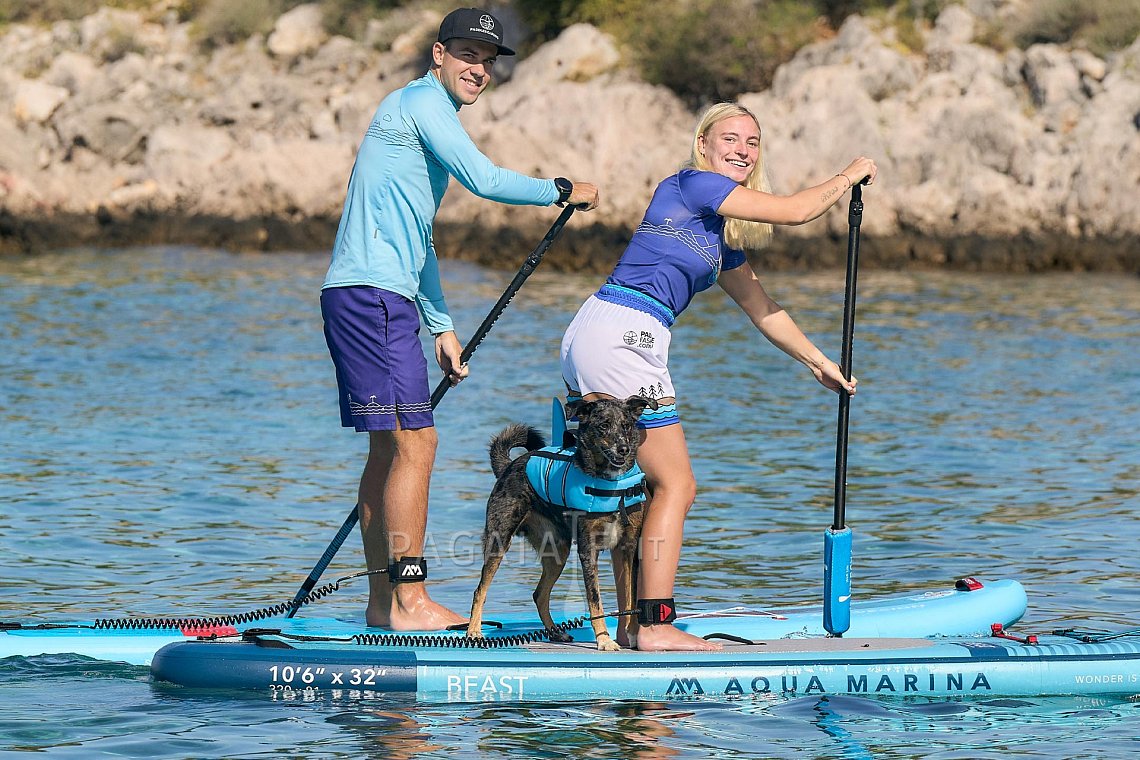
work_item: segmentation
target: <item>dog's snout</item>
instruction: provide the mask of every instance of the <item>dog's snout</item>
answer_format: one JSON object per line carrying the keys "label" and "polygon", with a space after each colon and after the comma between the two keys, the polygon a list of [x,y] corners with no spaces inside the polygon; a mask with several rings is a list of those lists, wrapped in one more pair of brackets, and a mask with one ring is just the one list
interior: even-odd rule
{"label": "dog's snout", "polygon": [[617,451],[620,456],[624,457],[628,456],[630,450],[630,446],[624,443],[620,443],[617,447]]}

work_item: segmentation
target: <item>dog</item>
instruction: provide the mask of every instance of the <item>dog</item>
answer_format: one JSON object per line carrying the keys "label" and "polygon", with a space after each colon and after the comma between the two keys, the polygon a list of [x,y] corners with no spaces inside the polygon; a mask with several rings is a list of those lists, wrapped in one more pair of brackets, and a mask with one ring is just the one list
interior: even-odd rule
{"label": "dog", "polygon": [[[620,648],[609,634],[603,618],[598,571],[598,556],[602,549],[618,549],[625,565],[622,577],[626,600],[634,600],[634,560],[644,515],[642,504],[612,512],[589,512],[557,506],[539,494],[527,474],[528,463],[545,444],[542,434],[533,427],[512,423],[492,439],[488,447],[492,469],[497,479],[488,499],[482,543],[483,563],[480,581],[473,597],[467,636],[481,638],[482,614],[489,586],[515,535],[524,535],[541,558],[542,573],[533,596],[541,621],[549,630],[555,627],[549,610],[551,592],[568,559],[572,541],[576,541],[593,629],[599,651],[615,651]],[[636,423],[645,408],[657,409],[657,402],[639,395],[624,399],[603,399],[574,403],[573,410],[579,420],[576,451],[571,462],[586,476],[618,481],[634,470],[641,435]],[[637,619],[631,616],[626,623],[631,645],[636,641]],[[570,642],[573,638],[562,632],[551,635],[551,641]],[[517,447],[528,451],[513,460],[509,453]],[[641,494],[640,478],[637,486],[627,490]]]}

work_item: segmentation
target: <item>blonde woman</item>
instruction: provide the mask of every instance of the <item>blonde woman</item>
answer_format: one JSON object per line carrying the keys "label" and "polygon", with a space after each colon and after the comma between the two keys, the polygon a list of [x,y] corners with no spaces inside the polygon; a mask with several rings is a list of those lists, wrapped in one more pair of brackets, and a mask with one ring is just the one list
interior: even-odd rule
{"label": "blonde woman", "polygon": [[804,365],[825,388],[854,394],[856,385],[804,335],[788,314],[768,296],[745,258],[744,250],[762,248],[769,240],[773,224],[799,225],[821,216],[855,183],[874,180],[877,170],[873,160],[860,156],[826,182],[787,196],[771,194],[763,164],[760,125],[753,114],[738,104],[720,103],[704,112],[695,130],[691,159],[683,169],[659,183],[642,221],[610,277],[598,291],[587,299],[566,331],[561,347],[561,365],[569,400],[645,395],[659,402],[656,410],[646,409],[639,423],[644,435],[638,456],[651,496],[646,506],[634,600],[625,598],[628,579],[616,578],[621,609],[637,609],[636,622],[619,626],[618,642],[644,650],[706,650],[720,647],[674,627],[673,585],[680,556],[684,521],[697,492],[668,366],[671,325],[695,295],[717,283],[740,307],[766,339]]}

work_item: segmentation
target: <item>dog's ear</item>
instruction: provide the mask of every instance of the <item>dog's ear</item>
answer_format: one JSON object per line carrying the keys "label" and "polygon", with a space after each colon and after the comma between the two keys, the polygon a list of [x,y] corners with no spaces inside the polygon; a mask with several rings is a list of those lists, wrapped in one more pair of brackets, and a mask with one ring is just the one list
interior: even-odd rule
{"label": "dog's ear", "polygon": [[656,411],[659,407],[658,401],[638,395],[635,395],[626,399],[625,404],[626,410],[635,417],[639,417],[646,407]]}
{"label": "dog's ear", "polygon": [[567,405],[568,414],[578,419],[580,425],[586,421],[594,407],[595,403],[591,401],[587,401],[579,399]]}

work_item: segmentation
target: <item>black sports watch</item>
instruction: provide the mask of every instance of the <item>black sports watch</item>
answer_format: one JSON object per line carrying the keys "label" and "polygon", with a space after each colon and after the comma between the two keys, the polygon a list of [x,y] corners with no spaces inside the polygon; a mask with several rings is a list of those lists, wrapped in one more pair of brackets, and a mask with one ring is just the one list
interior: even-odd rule
{"label": "black sports watch", "polygon": [[573,191],[573,183],[569,180],[563,177],[558,177],[553,180],[559,192],[559,197],[555,202],[559,207],[564,206],[569,199]]}

